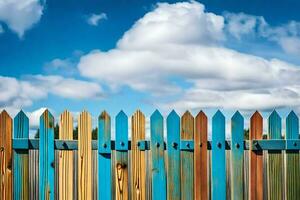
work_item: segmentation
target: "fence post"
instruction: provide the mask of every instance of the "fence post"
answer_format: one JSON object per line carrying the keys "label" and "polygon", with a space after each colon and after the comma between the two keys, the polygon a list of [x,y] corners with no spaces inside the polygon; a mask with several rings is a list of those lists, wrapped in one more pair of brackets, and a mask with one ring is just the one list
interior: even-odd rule
{"label": "fence post", "polygon": [[207,147],[207,117],[203,111],[200,111],[197,115],[195,121],[195,133],[194,138],[195,142],[194,149],[194,168],[195,172],[194,183],[194,189],[195,199],[204,200],[208,199],[208,179],[207,152],[208,154]]}
{"label": "fence post", "polygon": [[[283,175],[283,170],[282,172],[283,164],[283,159],[282,155],[281,150],[269,150],[268,153],[268,198],[271,199],[283,199],[284,197],[283,193],[284,189],[282,186],[283,182],[284,184]],[[268,119],[269,125],[269,139],[281,139],[281,119],[277,112],[273,111],[269,117],[269,121]]]}
{"label": "fence post", "polygon": [[39,143],[39,197],[40,200],[50,200],[48,199],[54,200],[54,184],[55,180],[54,179],[54,143],[54,118],[51,113],[47,110],[46,109],[42,115],[41,114],[40,121],[40,127],[39,132],[40,136]]}
{"label": "fence post", "polygon": [[144,151],[140,151],[138,147],[138,141],[141,140],[145,140],[145,117],[142,112],[139,110],[137,111],[136,111],[132,117],[132,134],[131,153],[132,157],[131,166],[132,177],[131,184],[131,199],[136,199],[145,200],[146,198],[146,172],[145,153]]}
{"label": "fence post", "polygon": [[98,200],[103,199],[107,200],[111,199],[111,145],[111,124],[110,117],[106,111],[103,111],[99,117],[98,120]]}
{"label": "fence post", "polygon": [[[300,196],[300,159],[299,150],[287,150],[286,153],[286,200],[295,199]],[[291,111],[286,119],[286,138],[287,140],[292,139],[299,139],[299,120],[295,113]]]}
{"label": "fence post", "polygon": [[263,119],[259,112],[257,110],[252,116],[250,120],[249,141],[250,144],[249,157],[249,200],[262,200],[263,198],[263,151],[261,150],[252,151],[252,140],[258,139],[262,139],[263,127]]}
{"label": "fence post", "polygon": [[[14,159],[13,166],[13,198],[16,200],[22,199],[23,200],[29,199],[29,164],[28,149],[20,149],[12,151],[14,152],[13,161]],[[20,111],[14,119],[14,134],[13,138],[16,139],[27,139],[28,141],[29,135],[29,120],[28,118],[23,111]]]}
{"label": "fence post", "polygon": [[3,110],[0,115],[0,170],[0,199],[11,200],[12,198],[12,119],[9,115],[5,110]]}
{"label": "fence post", "polygon": [[116,155],[115,159],[116,159],[114,170],[115,168],[115,177],[116,199],[119,200],[127,200],[128,198],[128,118],[126,114],[122,111],[120,111],[116,117],[116,125],[115,123],[116,130],[115,141],[116,151]]}
{"label": "fence post", "polygon": [[225,118],[223,114],[219,111],[218,110],[214,116],[213,115],[212,122],[212,156],[211,160],[212,160],[211,166],[212,180],[212,200],[221,200],[226,199],[226,179],[225,146]]}
{"label": "fence post", "polygon": [[[194,162],[193,151],[189,150],[182,150],[181,153],[181,199],[187,200],[191,200],[194,199]],[[193,140],[194,138],[194,119],[190,112],[186,111],[182,117],[181,120],[181,141],[186,140]]]}
{"label": "fence post", "polygon": [[244,120],[241,114],[237,111],[233,116],[231,120],[232,139],[231,140],[231,187],[232,199],[236,200],[243,199],[244,178],[244,172],[243,174],[244,166],[243,167],[244,159]]}
{"label": "fence post", "polygon": [[163,125],[163,117],[157,109],[151,116],[150,118],[151,134],[151,148],[152,168],[151,172],[152,176],[152,198],[154,199],[158,199],[162,200],[166,199],[166,173],[165,169],[164,152],[164,146]]}
{"label": "fence post", "polygon": [[92,199],[92,160],[92,127],[91,116],[87,111],[83,111],[79,116],[78,121],[78,199],[81,200]]}
{"label": "fence post", "polygon": [[167,189],[167,199],[172,200],[179,200],[181,195],[180,194],[180,118],[174,110],[168,115],[167,120],[167,155],[168,160],[167,165],[167,182],[168,180]]}
{"label": "fence post", "polygon": [[[58,181],[59,187],[59,198],[60,200],[73,199],[73,168],[74,170],[73,163],[73,151],[71,150],[62,150],[64,151],[59,151],[59,183]],[[73,118],[70,112],[66,111],[65,111],[61,114],[60,118],[59,129],[59,139],[62,140],[72,140],[73,138]]]}

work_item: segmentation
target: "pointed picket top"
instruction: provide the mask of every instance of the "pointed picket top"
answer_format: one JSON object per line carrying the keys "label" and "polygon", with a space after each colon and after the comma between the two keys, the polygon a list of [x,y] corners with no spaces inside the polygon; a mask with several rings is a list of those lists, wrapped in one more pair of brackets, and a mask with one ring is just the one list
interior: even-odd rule
{"label": "pointed picket top", "polygon": [[206,118],[207,120],[207,117],[205,113],[201,110],[197,115],[196,118]]}
{"label": "pointed picket top", "polygon": [[177,114],[175,110],[172,110],[167,117],[167,123],[171,123],[173,121],[179,121],[180,119],[179,115]]}
{"label": "pointed picket top", "polygon": [[291,111],[287,117],[286,120],[286,139],[298,139],[299,129],[299,119],[297,115],[296,115],[294,111]]}
{"label": "pointed picket top", "polygon": [[22,110],[15,116],[14,121],[14,138],[28,138],[29,136],[29,119],[23,111]]}
{"label": "pointed picket top", "polygon": [[47,122],[49,127],[46,128],[53,128],[54,126],[54,118],[50,111],[47,109],[42,113],[42,115],[40,117],[40,124],[44,119],[46,123]]}
{"label": "pointed picket top", "polygon": [[259,111],[256,110],[254,114],[252,115],[250,119],[253,120],[262,120],[263,118],[261,114],[260,115]]}
{"label": "pointed picket top", "polygon": [[116,149],[119,150],[127,149],[128,147],[128,118],[126,114],[121,110],[117,115],[116,118],[116,124],[115,122],[116,132],[115,136],[116,140]]}
{"label": "pointed picket top", "polygon": [[239,111],[236,111],[232,117],[231,119],[235,121],[239,122],[243,121],[244,118],[243,117]]}
{"label": "pointed picket top", "polygon": [[102,119],[110,119],[110,115],[104,110],[104,112],[103,110],[99,116],[99,120]]}
{"label": "pointed picket top", "polygon": [[213,116],[212,120],[215,121],[213,120],[218,120],[225,121],[225,117],[221,111],[219,109]]}
{"label": "pointed picket top", "polygon": [[272,139],[281,139],[281,118],[278,113],[274,110],[271,114],[268,119],[269,129],[269,138]]}
{"label": "pointed picket top", "polygon": [[7,118],[12,119],[8,113],[5,109],[3,109],[0,115],[1,116]]}
{"label": "pointed picket top", "polygon": [[150,118],[150,120],[158,119],[162,120],[160,119],[163,119],[163,117],[160,112],[156,109],[152,114]]}
{"label": "pointed picket top", "polygon": [[128,118],[126,114],[122,109],[117,115],[116,117],[116,121],[118,119],[124,119]]}

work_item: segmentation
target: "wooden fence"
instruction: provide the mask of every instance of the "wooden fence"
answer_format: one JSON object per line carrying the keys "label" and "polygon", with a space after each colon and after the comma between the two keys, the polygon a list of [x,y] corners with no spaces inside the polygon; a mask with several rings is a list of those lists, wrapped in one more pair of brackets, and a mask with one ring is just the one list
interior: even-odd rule
{"label": "wooden fence", "polygon": [[200,112],[195,118],[187,110],[181,118],[173,110],[166,119],[166,134],[164,134],[164,120],[159,111],[155,111],[150,118],[150,141],[145,140],[146,122],[144,114],[140,111],[135,112],[131,119],[131,140],[128,139],[128,118],[122,110],[115,118],[115,140],[111,141],[111,119],[107,112],[102,112],[98,119],[98,140],[92,140],[92,124],[91,115],[85,111],[78,116],[78,140],[73,140],[73,117],[68,111],[62,112],[59,122],[59,139],[54,139],[54,118],[47,109],[40,118],[39,139],[29,139],[29,121],[24,112],[20,111],[13,121],[6,111],[2,111],[0,115],[0,200],[6,200],[13,199],[17,200],[24,199],[86,199],[153,199],[157,200],[170,199],[211,199],[215,200],[228,199],[249,199],[253,200],[268,199],[300,199],[300,154],[299,125],[298,118],[293,111],[286,117],[286,130],[285,139],[282,139],[282,120],[275,110],[268,118],[268,139],[263,139],[263,118],[258,112],[254,113],[250,120],[249,140],[244,140],[244,119],[240,113],[236,112],[231,119],[231,141],[225,140],[225,117],[219,110],[212,118],[212,140],[208,142],[208,120],[204,112]]}

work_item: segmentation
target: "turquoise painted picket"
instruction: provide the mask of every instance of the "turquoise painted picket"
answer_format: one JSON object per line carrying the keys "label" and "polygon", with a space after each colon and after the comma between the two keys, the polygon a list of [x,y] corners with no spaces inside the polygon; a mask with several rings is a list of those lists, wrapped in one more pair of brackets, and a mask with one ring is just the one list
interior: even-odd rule
{"label": "turquoise painted picket", "polygon": [[158,199],[162,200],[166,199],[167,195],[166,194],[166,174],[165,170],[164,151],[164,146],[163,125],[163,117],[157,109],[151,116],[150,120],[151,130],[151,144],[152,168],[151,172],[152,176],[152,198],[154,199]]}
{"label": "turquoise painted picket", "polygon": [[218,110],[214,116],[213,115],[212,122],[212,158],[211,165],[212,171],[211,169],[212,177],[212,184],[211,188],[212,192],[212,199],[215,200],[221,200],[226,199],[226,175],[225,154],[225,118],[223,114],[219,111]]}
{"label": "turquoise painted picket", "polygon": [[104,110],[99,117],[98,122],[98,199],[100,200],[105,199],[107,200],[112,199],[111,190],[112,192],[111,177],[111,125],[110,116]]}
{"label": "turquoise painted picket", "polygon": [[43,114],[40,118],[40,124],[39,133],[40,137],[39,142],[39,199],[42,200],[54,200],[54,164],[54,118],[51,113],[47,110],[45,110]]}
{"label": "turquoise painted picket", "polygon": [[[164,136],[164,118],[157,109],[150,117],[150,141],[144,139],[138,140],[134,143],[129,139],[128,116],[122,111],[118,113],[115,119],[115,141],[111,140],[111,122],[109,114],[103,111],[98,119],[98,141],[87,140],[80,144],[80,148],[90,148],[97,151],[98,167],[98,184],[97,193],[98,199],[131,199],[134,191],[136,197],[142,199],[194,199],[195,190],[199,190],[197,198],[203,191],[206,195],[211,188],[211,199],[215,200],[224,199],[228,196],[232,199],[243,199],[246,192],[252,200],[258,197],[267,196],[271,199],[297,199],[300,195],[300,160],[299,119],[292,110],[286,118],[286,134],[283,140],[281,116],[274,110],[268,118],[268,139],[255,139],[261,137],[253,136],[250,141],[244,139],[244,118],[238,111],[231,117],[231,140],[225,140],[225,116],[218,110],[212,118],[212,139],[205,144],[194,141],[194,135],[199,133],[201,127],[209,125],[206,120],[199,126],[191,113],[187,111],[181,118],[174,110],[166,117],[166,132]],[[59,191],[54,191],[57,183],[54,179],[55,172],[54,168],[59,166],[54,159],[54,150],[71,151],[79,149],[78,140],[54,140],[54,117],[47,109],[40,118],[39,139],[29,139],[29,120],[23,111],[19,112],[14,119],[13,126],[13,139],[7,140],[4,148],[5,135],[3,133],[9,134],[11,129],[8,115],[0,121],[0,165],[6,158],[4,153],[12,143],[13,156],[12,175],[13,180],[12,189],[13,199],[22,199],[37,198],[29,190],[30,181],[35,180],[36,177],[30,177],[30,168],[28,163],[32,162],[28,150],[39,149],[39,179],[39,199],[55,199]],[[207,182],[211,186],[207,188],[200,188],[194,177],[199,165],[194,160],[194,150],[198,145],[212,152],[206,163],[211,161],[210,178]],[[266,164],[255,156],[249,157],[250,161],[248,166],[244,165],[245,150],[250,150],[249,155],[255,155],[255,151],[267,150],[268,162],[267,168],[268,180],[264,180],[263,176],[249,178],[249,183],[245,184],[245,169],[250,170],[250,176],[255,176],[254,172],[260,172]],[[131,131],[139,136],[145,128],[144,118],[135,118],[131,125]],[[81,139],[91,132],[91,122],[89,117],[80,122],[81,129],[86,131],[80,135]],[[254,121],[250,123],[252,134],[256,131],[262,130],[262,123]],[[84,191],[92,191],[92,188],[82,188],[85,183],[79,182],[75,189],[80,190],[82,196],[89,196]],[[10,182],[3,181],[0,190],[0,197],[7,195],[2,191],[9,191]],[[226,161],[225,150],[231,150],[231,159]],[[133,160],[131,152],[133,145],[137,149]],[[92,166],[92,162],[86,162],[83,171]],[[1,167],[10,172],[11,163]],[[143,162],[145,154],[137,152],[149,152],[146,162]],[[230,174],[226,169],[226,162],[230,162]],[[0,180],[4,180],[7,175],[0,172]],[[134,184],[130,186],[130,178],[134,175]],[[254,185],[257,189],[251,187],[247,188],[246,185]],[[146,138],[141,134],[139,138]],[[282,159],[285,152],[286,159]],[[62,121],[68,124],[73,122]],[[230,180],[229,185],[225,180]],[[143,170],[147,171],[145,176]]]}

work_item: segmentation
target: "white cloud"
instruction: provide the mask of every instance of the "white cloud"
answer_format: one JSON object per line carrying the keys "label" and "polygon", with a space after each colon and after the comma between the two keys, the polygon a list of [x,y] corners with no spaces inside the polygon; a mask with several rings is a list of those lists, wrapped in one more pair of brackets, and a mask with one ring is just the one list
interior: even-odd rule
{"label": "white cloud", "polygon": [[44,64],[44,70],[49,73],[55,72],[59,72],[59,74],[71,75],[75,74],[77,70],[76,66],[76,62],[69,58],[64,59],[56,58],[51,61]]}
{"label": "white cloud", "polygon": [[90,25],[94,26],[98,26],[98,25],[100,21],[100,20],[104,20],[107,19],[107,15],[104,13],[100,13],[102,14],[91,14],[87,20],[87,23]]}
{"label": "white cloud", "polygon": [[33,76],[28,76],[22,79],[18,79],[10,77],[6,77],[0,76],[0,109],[4,108],[15,114],[17,110],[32,105],[33,101],[46,98],[50,94],[64,98],[71,99],[80,99],[103,98],[103,92],[101,86],[96,83],[57,76],[31,75]]}
{"label": "white cloud", "polygon": [[1,0],[0,3],[0,21],[6,23],[9,28],[13,31],[17,33],[20,38],[22,38],[24,34],[25,31],[29,29],[40,20],[41,17],[43,12],[43,6],[39,0]]}
{"label": "white cloud", "polygon": [[[224,17],[206,12],[202,4],[193,1],[189,2],[171,4],[159,3],[156,8],[137,21],[123,36],[118,42],[116,48],[106,52],[95,50],[86,55],[81,57],[78,67],[81,75],[97,80],[113,88],[128,86],[140,92],[155,94],[175,95],[172,101],[164,102],[164,106],[170,108],[177,107],[192,108],[215,107],[250,109],[267,109],[277,107],[298,107],[300,100],[300,70],[298,66],[276,59],[268,59],[243,53],[227,48],[223,44],[226,30],[230,30],[238,36],[252,30],[253,23],[243,22],[246,32],[238,32],[236,25],[241,20],[237,20],[228,29],[224,23]],[[262,29],[260,33],[270,35],[281,30]],[[161,105],[160,96],[153,100],[156,105]],[[191,84],[188,88],[182,86],[181,81]],[[265,26],[265,22],[261,17],[260,21],[261,27]],[[242,21],[252,17],[243,15]],[[290,32],[296,29],[291,25]]]}

